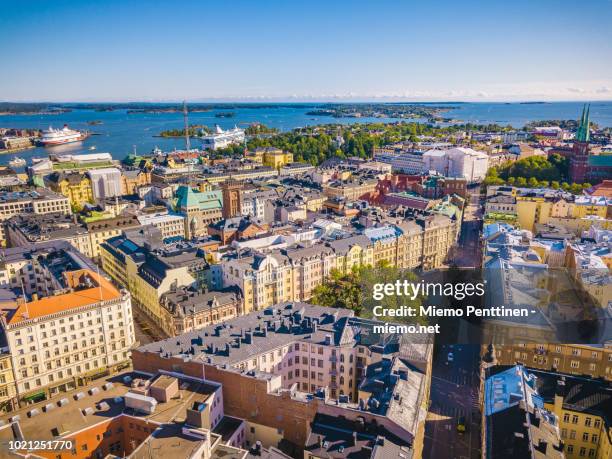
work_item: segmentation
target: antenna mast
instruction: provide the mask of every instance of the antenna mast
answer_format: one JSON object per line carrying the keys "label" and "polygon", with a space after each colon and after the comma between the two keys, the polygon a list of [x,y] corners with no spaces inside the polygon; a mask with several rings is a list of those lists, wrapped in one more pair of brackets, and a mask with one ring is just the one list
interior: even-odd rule
{"label": "antenna mast", "polygon": [[188,125],[188,112],[186,102],[184,99],[183,104],[184,128],[185,132],[185,142],[186,150],[189,151],[190,149],[189,126]]}

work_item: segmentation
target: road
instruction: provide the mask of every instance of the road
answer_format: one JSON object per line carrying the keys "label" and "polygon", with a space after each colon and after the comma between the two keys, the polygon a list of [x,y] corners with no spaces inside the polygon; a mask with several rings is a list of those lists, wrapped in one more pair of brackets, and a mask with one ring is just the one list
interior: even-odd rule
{"label": "road", "polygon": [[137,308],[133,308],[134,328],[136,341],[141,345],[143,345],[161,340],[165,338],[161,331],[159,331],[155,325],[151,323],[149,319],[144,316]]}
{"label": "road", "polygon": [[469,201],[465,209],[460,237],[453,258],[454,263],[459,267],[467,268],[474,267],[480,267],[481,263],[480,233],[482,226],[482,211],[483,199],[479,193],[479,188],[471,192]]}
{"label": "road", "polygon": [[[478,459],[480,455],[480,416],[478,392],[479,388],[479,345],[454,345],[452,346],[441,346],[433,363],[432,381],[431,385],[430,406],[426,422],[424,452],[423,457],[427,459]],[[456,426],[460,417],[465,417],[467,431],[464,433],[459,433]],[[453,353],[454,360],[450,363],[447,357],[449,352]]]}

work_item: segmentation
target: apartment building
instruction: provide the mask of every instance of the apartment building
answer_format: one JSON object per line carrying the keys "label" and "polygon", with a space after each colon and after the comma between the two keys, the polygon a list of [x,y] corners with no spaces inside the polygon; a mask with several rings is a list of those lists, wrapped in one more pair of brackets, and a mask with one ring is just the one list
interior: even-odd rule
{"label": "apartment building", "polygon": [[[311,457],[330,457],[322,454],[323,442],[316,442],[317,435],[326,438],[331,435],[329,428],[318,432],[315,420],[321,420],[327,415],[333,417],[337,423],[346,422],[355,430],[359,422],[381,435],[386,446],[400,444],[413,450],[414,454],[421,455],[430,379],[431,345],[410,343],[405,336],[395,335],[383,337],[370,331],[377,322],[354,317],[351,311],[328,308],[294,302],[279,304],[273,307],[139,348],[132,353],[134,369],[146,372],[173,371],[221,384],[223,391],[223,406],[226,414],[247,421],[252,433],[249,439],[262,441],[264,447],[276,445],[281,440],[294,446],[296,452],[313,452]],[[389,382],[385,390],[378,390],[373,383],[377,375]],[[358,434],[359,448],[373,445]],[[410,407],[400,407],[401,401],[411,400]],[[365,452],[362,457],[375,457]]]}
{"label": "apartment building", "polygon": [[254,160],[274,169],[278,169],[288,164],[293,162],[293,153],[284,151],[280,149],[272,147],[262,147],[256,149],[248,155],[254,159]]}
{"label": "apartment building", "polygon": [[199,329],[237,317],[242,314],[243,310],[241,294],[237,289],[227,289],[223,291],[209,291],[185,286],[173,288],[161,296],[160,301],[162,307],[162,327],[170,337]]}
{"label": "apartment building", "polygon": [[131,293],[134,306],[137,307],[159,326],[170,334],[174,333],[174,327],[162,305],[161,298],[163,294],[184,287],[200,288],[209,283],[209,264],[205,257],[205,252],[196,244],[183,241],[167,244],[162,243],[161,232],[154,227],[149,226],[137,231],[126,231],[124,235],[109,239],[101,245],[101,259],[103,268],[116,283],[128,289]]}
{"label": "apartment building", "polygon": [[543,398],[544,406],[556,415],[559,422],[560,437],[564,444],[563,452],[566,459],[585,458],[607,459],[612,455],[612,390],[609,383],[600,379],[578,377],[560,373],[533,370],[529,370],[530,374],[534,376],[539,395]]}
{"label": "apartment building", "polygon": [[349,201],[355,201],[360,199],[364,199],[375,191],[378,181],[373,178],[355,178],[347,180],[341,180],[331,181],[323,185],[323,194],[329,198],[343,198]]}
{"label": "apartment building", "polygon": [[558,415],[543,404],[536,377],[521,365],[509,367],[486,367],[483,391],[482,432],[483,457],[500,459],[523,458],[528,459],[549,458],[564,459],[564,444],[560,437]]}
{"label": "apartment building", "polygon": [[45,179],[45,183],[50,189],[63,195],[69,199],[71,206],[77,209],[81,209],[84,203],[91,203],[94,199],[92,183],[89,177],[85,174],[78,172],[54,172]]}
{"label": "apartment building", "polygon": [[119,235],[122,231],[133,228],[137,228],[140,223],[136,216],[129,215],[115,217],[97,220],[85,223],[85,227],[89,236],[90,242],[90,250],[83,253],[94,259],[98,260],[100,256],[100,245],[109,238]]}
{"label": "apartment building", "polygon": [[3,222],[14,216],[22,214],[44,214],[60,212],[69,215],[72,213],[69,199],[62,195],[43,188],[36,188],[29,191],[4,192],[0,197],[0,247],[4,247],[7,245],[6,234]]}
{"label": "apartment building", "polygon": [[263,309],[274,304],[286,301],[303,301],[311,298],[314,289],[330,275],[332,269],[348,272],[355,266],[373,265],[373,249],[367,236],[360,235],[316,245],[297,245],[265,254],[257,253],[248,257],[234,257],[224,261],[221,265],[224,287],[235,286],[239,287],[244,297],[244,309],[246,313]]}
{"label": "apartment building", "polygon": [[136,194],[139,188],[145,186],[150,185],[151,181],[151,174],[148,170],[134,169],[128,169],[122,171],[121,178],[121,195],[131,195]]}
{"label": "apartment building", "polygon": [[163,239],[176,238],[185,238],[186,234],[185,229],[185,218],[184,216],[171,213],[155,212],[157,213],[140,215],[136,216],[138,221],[141,226],[153,225],[160,230]]}
{"label": "apartment building", "polygon": [[76,217],[62,213],[51,213],[47,214],[21,214],[13,217],[5,222],[6,235],[9,244],[13,247],[25,247],[35,244],[48,241],[67,241],[84,254],[89,257],[93,257],[92,251],[91,238],[85,226],[76,222]]}
{"label": "apartment building", "polygon": [[512,345],[496,346],[495,355],[497,362],[502,365],[521,364],[534,369],[553,371],[571,375],[582,376],[592,378],[602,378],[612,382],[612,345],[600,345],[553,343],[537,343],[531,342]]}
{"label": "apartment building", "polygon": [[11,355],[10,355],[8,347],[5,347],[0,350],[0,412],[9,412],[15,409],[18,405],[17,390],[14,377]]}
{"label": "apartment building", "polygon": [[43,400],[61,392],[70,390],[93,379],[115,372],[129,365],[130,350],[135,340],[133,327],[130,295],[126,290],[119,291],[107,280],[97,273],[88,269],[80,269],[72,271],[63,271],[61,277],[56,277],[63,288],[41,298],[34,294],[31,299],[18,300],[13,308],[5,308],[1,326],[7,338],[16,380],[17,394],[20,402],[27,403]]}

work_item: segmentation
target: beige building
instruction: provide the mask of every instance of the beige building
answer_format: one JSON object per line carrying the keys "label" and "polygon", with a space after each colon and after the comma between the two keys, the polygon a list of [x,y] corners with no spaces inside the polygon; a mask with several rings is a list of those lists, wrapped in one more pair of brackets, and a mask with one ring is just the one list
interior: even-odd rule
{"label": "beige building", "polygon": [[335,181],[329,182],[323,185],[323,194],[329,198],[344,198],[349,201],[354,201],[362,198],[374,192],[378,183],[377,179],[361,179],[357,178],[352,180],[342,181]]}
{"label": "beige building", "polygon": [[5,230],[3,222],[16,215],[29,213],[40,214],[46,214],[58,212],[70,215],[72,213],[69,199],[61,194],[53,192],[43,188],[38,188],[30,191],[22,192],[11,192],[3,193],[0,197],[0,248],[7,245]]}
{"label": "beige building", "polygon": [[126,291],[119,291],[107,280],[90,269],[63,272],[64,289],[54,294],[38,299],[35,294],[30,302],[19,301],[14,309],[6,311],[2,321],[2,327],[7,339],[15,375],[18,398],[22,402],[28,403],[43,400],[61,392],[70,390],[91,380],[119,370],[129,365],[130,352],[135,340],[133,327],[130,294]]}
{"label": "beige building", "polygon": [[15,383],[10,353],[8,348],[3,348],[0,354],[0,412],[9,412],[13,410],[18,406],[17,391]]}
{"label": "beige building", "polygon": [[258,254],[252,257],[231,259],[222,263],[223,287],[236,286],[243,292],[245,313],[266,308],[271,305],[287,301],[303,301],[311,298],[315,288],[323,283],[324,279],[330,275],[332,269],[348,272],[355,266],[373,265],[373,250],[369,240],[366,236],[361,235],[312,246],[298,246],[277,251],[267,254]]}
{"label": "beige building", "polygon": [[543,344],[530,342],[521,344],[496,346],[495,356],[499,365],[512,365],[519,363],[531,368],[555,371],[572,375],[586,375],[592,378],[603,378],[612,382],[612,346],[592,346],[584,344],[577,344],[547,343]]}
{"label": "beige building", "polygon": [[141,226],[152,225],[159,229],[163,238],[184,237],[186,236],[185,225],[185,216],[167,213],[156,213],[154,214],[139,215],[137,218]]}

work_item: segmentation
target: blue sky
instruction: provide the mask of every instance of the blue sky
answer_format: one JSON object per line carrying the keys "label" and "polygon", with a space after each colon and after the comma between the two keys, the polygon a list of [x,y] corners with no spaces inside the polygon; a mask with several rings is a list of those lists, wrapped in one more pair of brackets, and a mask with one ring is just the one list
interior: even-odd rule
{"label": "blue sky", "polygon": [[612,100],[612,0],[574,1],[560,0],[464,1],[333,1],[188,1],[0,1],[0,100],[24,101],[225,100],[306,100],[365,99],[404,100]]}

